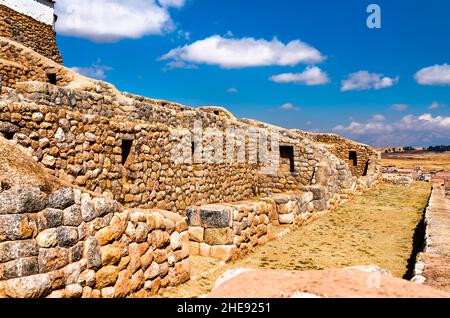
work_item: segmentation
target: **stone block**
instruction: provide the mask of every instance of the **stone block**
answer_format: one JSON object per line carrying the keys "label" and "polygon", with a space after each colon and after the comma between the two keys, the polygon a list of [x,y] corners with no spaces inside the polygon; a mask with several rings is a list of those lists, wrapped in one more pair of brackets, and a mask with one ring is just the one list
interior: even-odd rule
{"label": "stone block", "polygon": [[102,261],[100,251],[100,246],[96,238],[92,237],[88,237],[85,243],[84,250],[84,257],[87,261],[87,267],[90,269],[97,269],[102,265]]}
{"label": "stone block", "polygon": [[116,283],[119,273],[117,266],[105,266],[100,269],[96,274],[96,287],[97,289],[101,289],[107,287],[112,286]]}
{"label": "stone block", "polygon": [[45,203],[45,207],[47,208],[51,208],[63,210],[75,204],[75,201],[74,192],[72,188],[62,188],[52,193],[46,198]]}
{"label": "stone block", "polygon": [[5,241],[12,241],[31,238],[33,233],[33,229],[30,224],[27,215],[10,215],[0,215],[0,242]]}
{"label": "stone block", "polygon": [[103,266],[110,265],[116,265],[120,260],[122,256],[122,248],[118,242],[114,242],[113,244],[108,244],[110,245],[103,246],[100,248],[100,252],[102,263]]}
{"label": "stone block", "polygon": [[322,199],[320,200],[316,200],[312,201],[312,202],[314,206],[315,211],[323,211],[327,209],[327,201],[326,199]]}
{"label": "stone block", "polygon": [[163,248],[170,244],[170,236],[167,232],[160,230],[155,230],[150,234],[151,238],[152,246],[155,248]]}
{"label": "stone block", "polygon": [[219,245],[217,246],[211,246],[210,255],[210,257],[218,259],[225,261],[227,261],[231,260],[236,252],[236,247],[232,245]]}
{"label": "stone block", "polygon": [[8,242],[0,243],[0,263],[3,263],[20,258],[24,258],[28,257],[37,256],[39,251],[38,245],[37,245],[36,241],[32,240],[25,240],[23,241],[12,241]]}
{"label": "stone block", "polygon": [[169,273],[170,286],[176,286],[186,282],[190,279],[190,263],[189,259],[186,259],[182,261],[177,263],[176,263],[174,267],[170,268]]}
{"label": "stone block", "polygon": [[209,257],[210,255],[211,250],[211,246],[205,243],[200,243],[199,248],[199,254],[200,256],[204,256]]}
{"label": "stone block", "polygon": [[233,218],[233,210],[231,207],[216,205],[211,205],[207,206],[200,207],[201,226],[205,228],[222,228],[231,227]]}
{"label": "stone block", "polygon": [[283,225],[288,224],[293,224],[295,220],[295,215],[292,213],[288,213],[290,214],[280,214],[279,217],[279,223]]}
{"label": "stone block", "polygon": [[49,275],[41,274],[37,275],[31,276],[8,280],[6,284],[6,288],[5,291],[6,295],[12,298],[40,298],[45,296],[50,293],[51,287],[51,282],[48,276]]}
{"label": "stone block", "polygon": [[56,228],[52,228],[43,231],[38,234],[36,238],[36,241],[39,246],[39,247],[46,248],[56,247],[58,243],[58,238],[57,240],[58,233],[58,229]]}
{"label": "stone block", "polygon": [[200,243],[191,241],[189,244],[190,244],[190,255],[200,255]]}
{"label": "stone block", "polygon": [[190,241],[198,242],[199,243],[203,242],[204,238],[204,228],[202,227],[191,227],[193,226],[189,227],[189,237]]}
{"label": "stone block", "polygon": [[63,225],[68,226],[79,226],[83,221],[81,211],[81,207],[78,205],[73,205],[63,210]]}
{"label": "stone block", "polygon": [[58,246],[65,247],[71,247],[78,243],[78,231],[76,227],[72,227],[64,226],[63,227],[59,227],[57,230],[57,236]]}
{"label": "stone block", "polygon": [[0,280],[5,280],[9,279],[22,277],[27,276],[34,275],[39,273],[38,262],[38,257],[29,257],[27,258],[22,258],[4,263],[0,264]]}
{"label": "stone block", "polygon": [[233,242],[233,230],[230,228],[207,228],[206,230],[205,228],[204,239],[205,243],[206,243],[212,246],[213,245],[225,245],[232,244]]}
{"label": "stone block", "polygon": [[64,213],[62,210],[50,208],[48,208],[44,210],[43,209],[42,213],[45,223],[46,228],[54,228],[63,225],[63,221]]}
{"label": "stone block", "polygon": [[19,188],[15,188],[1,192],[0,195],[0,214],[9,214],[32,213],[37,212],[43,209],[43,203],[40,190],[38,187],[23,187]]}
{"label": "stone block", "polygon": [[39,265],[39,273],[45,273],[59,269],[67,265],[70,261],[70,257],[69,250],[59,247],[54,248],[46,249],[41,248],[39,251],[38,261]]}

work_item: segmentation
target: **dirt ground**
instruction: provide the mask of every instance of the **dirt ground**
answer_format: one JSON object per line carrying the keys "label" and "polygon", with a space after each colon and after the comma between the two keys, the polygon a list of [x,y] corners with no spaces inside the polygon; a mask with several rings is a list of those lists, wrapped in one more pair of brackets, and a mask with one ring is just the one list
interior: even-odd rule
{"label": "dirt ground", "polygon": [[200,257],[191,257],[192,280],[185,284],[164,292],[161,297],[197,297],[208,293],[217,279],[228,269],[241,267],[271,269],[304,270],[314,269],[316,270],[374,264],[390,271],[396,277],[402,278],[407,270],[408,261],[413,249],[413,237],[415,230],[421,219],[430,194],[430,184],[415,182],[411,188],[400,186],[387,185],[358,197],[342,206],[337,210],[298,230],[288,234],[279,240],[272,241],[263,246],[259,247],[252,253],[246,257],[233,263],[227,264],[210,258]]}
{"label": "dirt ground", "polygon": [[398,168],[410,169],[414,168],[418,165],[422,167],[422,169],[427,170],[450,170],[450,152],[438,153],[426,152],[418,153],[400,153],[382,154],[382,166],[394,166]]}

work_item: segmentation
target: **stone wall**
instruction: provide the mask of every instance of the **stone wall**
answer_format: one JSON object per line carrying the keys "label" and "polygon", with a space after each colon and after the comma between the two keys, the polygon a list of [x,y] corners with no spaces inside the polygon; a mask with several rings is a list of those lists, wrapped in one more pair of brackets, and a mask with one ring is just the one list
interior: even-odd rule
{"label": "stone wall", "polygon": [[190,276],[189,261],[189,246],[186,220],[179,215],[165,211],[139,210],[124,210],[118,203],[69,187],[62,188],[52,193],[47,194],[34,187],[12,189],[0,192],[0,297],[25,298],[55,297],[62,298],[75,298],[145,297],[156,294],[160,288],[177,285],[188,280]]}
{"label": "stone wall", "polygon": [[[152,208],[156,207],[184,214],[184,210],[191,205],[242,200],[254,195],[254,188],[257,178],[254,167],[246,164],[238,165],[219,164],[215,165],[201,164],[174,164],[171,159],[171,150],[176,142],[170,140],[168,128],[162,124],[147,124],[122,120],[109,119],[96,115],[85,115],[65,109],[22,102],[0,102],[0,122],[7,123],[4,133],[11,132],[11,138],[16,140],[24,147],[31,148],[36,159],[54,172],[56,176],[97,193],[106,193],[130,207],[142,206]],[[132,146],[128,159],[124,162],[121,145],[125,140],[131,140]]]}
{"label": "stone wall", "polygon": [[3,37],[0,37],[0,50],[1,54],[0,59],[0,74],[2,77],[2,86],[16,89],[18,83],[28,81],[49,82],[49,75],[54,75],[56,81],[59,86],[67,86],[73,79],[73,73],[59,65],[53,61],[40,55],[23,45],[14,42]]}
{"label": "stone wall", "polygon": [[0,36],[8,38],[18,42],[34,50],[40,54],[62,65],[62,59],[56,43],[56,34],[53,29],[52,25],[46,24],[38,21],[24,14],[19,13],[5,6],[0,4]]}
{"label": "stone wall", "polygon": [[350,189],[343,190],[340,194],[334,193],[331,197],[323,186],[304,187],[302,192],[277,194],[267,197],[233,203],[226,203],[191,207],[187,209],[191,255],[207,256],[226,261],[234,260],[243,256],[254,250],[258,246],[276,238],[274,227],[285,226],[288,230],[292,230],[309,222],[326,213],[335,209],[341,204],[347,201],[350,197],[368,190],[375,185],[378,179],[368,180],[366,184],[360,182],[354,183]]}
{"label": "stone wall", "polygon": [[381,159],[380,154],[370,146],[357,143],[346,139],[338,135],[332,134],[327,134],[307,133],[301,132],[306,136],[312,140],[326,145],[330,152],[339,158],[347,162],[350,169],[351,169],[354,176],[362,176],[367,175],[368,170],[376,169],[380,165]]}
{"label": "stone wall", "polygon": [[450,226],[450,199],[446,197],[444,180],[435,180],[430,200],[425,212],[425,232],[423,252],[418,254],[415,266],[413,282],[421,283],[441,289],[450,291],[450,246],[449,242]]}

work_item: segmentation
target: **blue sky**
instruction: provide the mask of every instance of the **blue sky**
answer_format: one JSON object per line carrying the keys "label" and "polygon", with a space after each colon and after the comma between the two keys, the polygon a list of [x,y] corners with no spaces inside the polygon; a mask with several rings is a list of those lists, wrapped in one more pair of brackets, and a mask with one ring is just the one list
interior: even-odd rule
{"label": "blue sky", "polygon": [[[341,1],[319,0],[315,1],[297,0],[141,0],[123,1],[112,0],[76,1],[60,0],[57,6],[58,20],[58,43],[66,66],[115,84],[120,90],[181,103],[191,106],[212,105],[224,106],[239,117],[255,118],[285,127],[324,132],[335,132],[359,141],[376,145],[413,145],[450,144],[450,2],[446,0],[410,1],[355,0]],[[377,3],[381,9],[381,29],[369,29],[365,23],[369,15],[366,10],[370,3]]]}

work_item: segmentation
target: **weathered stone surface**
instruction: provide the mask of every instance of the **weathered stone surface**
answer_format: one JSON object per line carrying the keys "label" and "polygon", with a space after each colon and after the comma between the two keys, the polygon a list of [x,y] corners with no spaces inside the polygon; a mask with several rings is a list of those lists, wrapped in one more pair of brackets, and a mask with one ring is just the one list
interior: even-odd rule
{"label": "weathered stone surface", "polygon": [[0,279],[8,279],[15,278],[37,274],[39,273],[38,265],[38,261],[37,257],[30,257],[26,258],[22,258],[4,263],[0,264]]}
{"label": "weathered stone surface", "polygon": [[5,241],[11,241],[23,239],[31,238],[33,230],[29,223],[28,217],[25,215],[0,215],[0,242]]}
{"label": "weathered stone surface", "polygon": [[50,292],[51,286],[51,282],[48,276],[49,275],[41,274],[37,275],[14,279],[8,280],[6,286],[5,292],[9,297],[16,298],[39,298],[45,296]]}
{"label": "weathered stone surface", "polygon": [[19,128],[18,126],[11,123],[7,122],[0,121],[0,133],[5,134],[11,134],[16,132],[20,129]]}
{"label": "weathered stone surface", "polygon": [[83,292],[83,288],[78,284],[71,284],[65,287],[65,297],[68,298],[79,298],[82,296]]}
{"label": "weathered stone surface", "polygon": [[231,208],[223,206],[211,205],[212,206],[201,207],[200,210],[201,225],[205,228],[221,228],[230,227],[233,217]]}
{"label": "weathered stone surface", "polygon": [[28,257],[37,256],[39,251],[36,241],[32,240],[26,240],[22,241],[15,241],[0,243],[0,263],[3,263],[20,258],[24,258]]}
{"label": "weathered stone surface", "polygon": [[163,248],[167,246],[170,242],[170,236],[167,232],[159,230],[155,230],[149,235],[151,235],[151,239],[152,245],[154,248]]}
{"label": "weathered stone surface", "polygon": [[187,215],[188,225],[191,227],[201,227],[202,223],[201,222],[201,218],[199,209],[195,207],[189,207],[187,210]]}
{"label": "weathered stone surface", "polygon": [[58,243],[58,229],[56,228],[53,228],[42,231],[36,238],[36,241],[39,246],[40,247],[45,248],[56,247]]}
{"label": "weathered stone surface", "polygon": [[323,211],[327,209],[327,201],[324,199],[320,200],[315,200],[311,202],[314,204],[314,209],[317,211]]}
{"label": "weathered stone surface", "polygon": [[152,249],[153,248],[149,248],[141,258],[141,266],[144,271],[148,268],[153,261],[154,259],[154,253]]}
{"label": "weathered stone surface", "polygon": [[105,245],[112,241],[117,240],[120,238],[120,237],[125,231],[128,223],[123,221],[119,218],[116,216],[114,216],[111,221],[111,225],[98,231],[95,235],[100,245]]}
{"label": "weathered stone surface", "polygon": [[196,242],[200,243],[204,241],[204,228],[202,227],[195,227],[191,226],[190,228],[189,226],[189,236],[190,240]]}
{"label": "weathered stone surface", "polygon": [[68,250],[60,247],[45,249],[41,248],[39,251],[38,261],[39,265],[39,272],[42,273],[47,273],[47,272],[59,269],[65,266],[69,263],[70,259],[70,255]]}
{"label": "weathered stone surface", "polygon": [[125,297],[130,293],[131,289],[131,282],[130,282],[132,275],[130,271],[121,271],[118,276],[116,283],[114,287],[114,297],[117,298],[121,298]]}
{"label": "weathered stone surface", "polygon": [[204,234],[204,242],[210,245],[228,245],[233,243],[233,230],[230,228],[206,228]]}
{"label": "weathered stone surface", "polygon": [[282,224],[293,224],[295,221],[295,215],[291,213],[289,214],[280,214],[279,217],[279,223]]}
{"label": "weathered stone surface", "polygon": [[210,256],[211,250],[211,246],[205,243],[200,243],[199,248],[199,255],[202,256]]}
{"label": "weathered stone surface", "polygon": [[132,275],[132,276],[130,280],[130,289],[133,293],[134,292],[142,288],[143,288],[145,281],[144,277],[144,273],[141,269]]}
{"label": "weathered stone surface", "polygon": [[47,208],[51,208],[63,210],[76,203],[75,202],[74,193],[72,188],[62,188],[52,193],[47,197],[45,201],[45,205]]}
{"label": "weathered stone surface", "polygon": [[99,268],[102,264],[102,261],[100,251],[100,246],[96,238],[92,237],[88,237],[85,243],[84,252],[84,258],[86,258],[87,262],[87,267],[90,269],[95,269]]}
{"label": "weathered stone surface", "polygon": [[63,225],[63,211],[58,209],[48,208],[41,212],[43,216],[45,221],[45,227],[48,228],[54,228]]}
{"label": "weathered stone surface", "polygon": [[145,280],[151,280],[158,276],[160,272],[159,266],[156,262],[152,262],[149,267],[145,270],[144,276]]}
{"label": "weathered stone surface", "polygon": [[57,237],[58,245],[62,247],[71,247],[78,243],[78,231],[76,227],[72,227],[64,226],[63,227],[59,227],[57,230]]}
{"label": "weathered stone surface", "polygon": [[159,264],[159,276],[162,278],[166,276],[168,274],[169,270],[169,266],[168,262],[164,262]]}
{"label": "weathered stone surface", "polygon": [[231,260],[233,256],[236,248],[232,245],[218,245],[214,246],[211,246],[209,256],[213,258],[219,259],[225,261]]}
{"label": "weathered stone surface", "polygon": [[113,265],[117,264],[120,260],[122,256],[122,247],[118,242],[114,242],[114,243],[109,245],[103,246],[101,247],[100,252],[103,266],[109,265]]}
{"label": "weathered stone surface", "polygon": [[182,240],[181,235],[177,232],[173,232],[170,236],[170,246],[173,251],[175,251],[181,249],[182,245]]}
{"label": "weathered stone surface", "polygon": [[182,261],[177,263],[176,263],[174,267],[169,269],[169,273],[170,285],[172,286],[176,286],[181,284],[184,283],[190,279],[190,264],[189,259],[186,259]]}
{"label": "weathered stone surface", "polygon": [[63,224],[67,226],[79,226],[83,221],[80,206],[76,205],[72,205],[64,210],[63,213]]}
{"label": "weathered stone surface", "polygon": [[99,289],[114,285],[118,277],[119,273],[117,266],[105,266],[100,269],[96,274],[96,288]]}
{"label": "weathered stone surface", "polygon": [[137,243],[143,242],[147,240],[147,234],[148,236],[149,229],[146,223],[140,222],[139,222],[136,228],[135,235],[135,239]]}
{"label": "weathered stone surface", "polygon": [[42,210],[43,206],[40,189],[37,187],[25,187],[21,188],[15,188],[1,192],[0,195],[0,214],[10,214],[31,213],[36,212]]}

